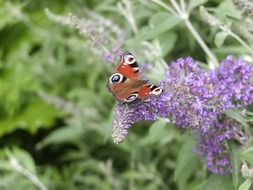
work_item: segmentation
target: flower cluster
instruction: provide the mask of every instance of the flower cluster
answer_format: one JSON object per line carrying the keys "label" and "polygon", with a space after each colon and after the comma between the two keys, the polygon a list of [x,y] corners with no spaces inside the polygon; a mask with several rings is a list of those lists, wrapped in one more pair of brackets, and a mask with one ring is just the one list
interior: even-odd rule
{"label": "flower cluster", "polygon": [[73,14],[63,15],[57,15],[53,13],[48,9],[45,9],[45,12],[49,19],[58,23],[78,30],[80,34],[86,37],[91,43],[91,47],[89,44],[89,48],[106,62],[111,62],[109,63],[115,62],[122,53],[121,48],[126,37],[125,31],[121,29],[118,25],[111,20],[93,12],[86,10],[87,18],[80,18]]}
{"label": "flower cluster", "polygon": [[253,16],[253,3],[247,0],[233,0],[234,3],[237,8],[242,11],[245,15],[249,16]]}
{"label": "flower cluster", "polygon": [[[127,134],[127,129],[134,123],[141,120],[154,120],[158,117],[168,118],[178,127],[191,130],[198,141],[198,145],[195,147],[195,151],[204,159],[208,162],[208,169],[213,172],[222,174],[230,169],[230,163],[227,151],[226,144],[227,140],[235,139],[241,131],[240,124],[236,121],[227,117],[225,113],[228,109],[241,108],[253,103],[253,84],[250,79],[252,75],[252,67],[246,64],[243,59],[234,60],[232,56],[228,56],[220,65],[217,69],[209,71],[204,71],[193,59],[189,57],[172,62],[166,73],[164,78],[160,83],[164,91],[159,97],[155,96],[151,97],[149,102],[143,102],[133,105],[118,103],[115,110],[115,115],[113,125],[113,136],[115,144],[121,142]],[[121,111],[127,109],[127,112]]]}

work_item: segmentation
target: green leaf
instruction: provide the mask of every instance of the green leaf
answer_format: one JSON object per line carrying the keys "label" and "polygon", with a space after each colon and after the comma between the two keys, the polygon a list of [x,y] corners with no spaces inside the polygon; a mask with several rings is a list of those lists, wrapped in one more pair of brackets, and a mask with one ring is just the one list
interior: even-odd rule
{"label": "green leaf", "polygon": [[32,173],[36,173],[36,168],[35,163],[31,155],[27,152],[19,148],[13,148],[10,152],[10,156],[12,156],[18,160],[19,164],[20,164],[25,168],[32,172]]}
{"label": "green leaf", "polygon": [[233,169],[232,173],[233,183],[235,188],[237,188],[239,183],[239,179],[240,167],[240,161],[238,153],[235,149],[235,148],[234,144],[230,143],[229,144],[231,155],[230,159],[232,164],[232,169]]}
{"label": "green leaf", "polygon": [[246,121],[244,117],[240,115],[239,111],[234,110],[230,109],[231,110],[226,110],[225,114],[229,117],[236,120],[236,121],[240,122],[243,126],[248,127],[247,121]]}
{"label": "green leaf", "polygon": [[165,131],[168,124],[167,122],[161,119],[161,120],[156,121],[150,128],[149,131],[149,139],[153,142],[159,142],[162,136],[164,136],[165,133],[166,135]]}
{"label": "green leaf", "polygon": [[174,177],[174,178],[181,188],[180,189],[184,187],[187,180],[189,179],[196,169],[197,168],[198,160],[197,156],[192,151],[192,149],[195,143],[192,139],[189,138],[182,147],[179,152],[178,158],[175,170]]}
{"label": "green leaf", "polygon": [[19,20],[16,18],[15,17],[7,7],[6,5],[0,5],[0,30],[1,30],[8,25],[17,23]]}
{"label": "green leaf", "polygon": [[166,13],[157,13],[150,19],[149,26],[141,28],[139,32],[137,33],[135,37],[131,39],[127,42],[127,46],[135,46],[141,44],[142,41],[153,39],[157,37],[176,26],[181,20],[177,17],[173,15]]}
{"label": "green leaf", "polygon": [[162,26],[162,22],[164,24],[168,24],[168,26],[166,28],[170,29],[171,28],[174,26],[175,22],[172,22],[175,17],[175,16],[166,12],[159,12],[155,14],[150,18],[149,22],[149,26],[154,28],[154,27],[158,26]]}
{"label": "green leaf", "polygon": [[214,40],[215,44],[218,48],[222,46],[224,43],[228,35],[228,33],[223,31],[220,32],[219,32],[215,35],[215,39]]}
{"label": "green leaf", "polygon": [[56,130],[52,132],[37,145],[38,148],[40,148],[53,144],[57,144],[76,141],[81,137],[82,133],[83,134],[81,129],[76,127],[65,127]]}
{"label": "green leaf", "polygon": [[213,52],[218,54],[222,54],[223,56],[227,56],[227,54],[243,54],[247,53],[247,52],[244,47],[241,46],[237,44],[238,45],[228,45],[224,46],[221,48],[213,48]]}
{"label": "green leaf", "polygon": [[145,177],[141,172],[134,170],[129,170],[123,173],[125,174],[122,176],[124,179],[129,179],[144,180],[145,178]]}
{"label": "green leaf", "polygon": [[189,5],[189,11],[191,11],[195,8],[203,4],[209,0],[190,0]]}
{"label": "green leaf", "polygon": [[15,116],[0,120],[0,136],[10,133],[15,130],[19,128],[21,128],[28,131],[32,133],[35,133],[39,128],[44,127],[50,127],[53,123],[57,115],[57,113],[55,109],[50,105],[46,103],[39,99],[35,99],[30,101],[28,105],[18,114],[20,115],[15,115]]}
{"label": "green leaf", "polygon": [[172,32],[167,32],[163,34],[158,37],[161,47],[162,51],[162,56],[164,56],[170,52],[173,48],[177,39],[177,35],[176,33],[171,31]]}
{"label": "green leaf", "polygon": [[228,17],[231,17],[237,19],[241,19],[241,15],[240,11],[236,9],[234,4],[233,1],[229,0],[225,0],[221,2],[218,8],[215,9],[215,12],[218,17],[223,20],[224,20]]}
{"label": "green leaf", "polygon": [[250,190],[250,187],[253,181],[252,179],[248,179],[244,181],[245,182],[240,185],[238,190]]}
{"label": "green leaf", "polygon": [[[10,58],[8,64],[14,64],[12,65],[2,71],[0,77],[0,99],[5,101],[0,102],[0,108],[6,115],[11,116],[12,116],[20,112],[21,106],[24,102],[29,101],[28,98],[29,98],[28,94],[34,93],[38,87],[39,84],[36,77],[34,75],[30,66],[26,63],[21,62],[22,56],[28,52],[28,50],[27,46],[22,46],[17,49],[16,54],[12,53],[11,55],[11,59],[13,59],[13,63],[10,63]],[[2,116],[4,115],[0,115],[0,119]],[[23,53],[21,52],[24,51]]]}
{"label": "green leaf", "polygon": [[243,150],[241,150],[239,154],[242,159],[248,162],[253,165],[253,147],[250,147],[250,148]]}
{"label": "green leaf", "polygon": [[204,190],[235,190],[235,189],[232,184],[232,180],[230,176],[221,176],[217,174],[214,174],[210,176],[202,187],[201,190],[203,189]]}
{"label": "green leaf", "polygon": [[160,119],[158,120],[152,124],[153,125],[149,128],[149,132],[148,135],[144,138],[141,139],[140,142],[141,145],[145,145],[146,146],[152,144],[162,145],[172,141],[175,137],[175,134],[171,131],[170,124],[164,119]]}

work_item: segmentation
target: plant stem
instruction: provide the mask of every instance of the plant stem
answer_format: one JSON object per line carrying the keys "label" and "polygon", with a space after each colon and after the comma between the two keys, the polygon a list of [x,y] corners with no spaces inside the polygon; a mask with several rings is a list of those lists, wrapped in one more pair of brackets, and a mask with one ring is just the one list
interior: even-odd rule
{"label": "plant stem", "polygon": [[175,0],[170,0],[171,3],[175,9],[178,13],[180,15],[182,15],[183,10],[181,10],[179,6]]}
{"label": "plant stem", "polygon": [[166,10],[174,15],[178,16],[178,15],[172,8],[161,1],[159,0],[150,0],[153,2],[157,4],[166,9]]}
{"label": "plant stem", "polygon": [[180,0],[180,4],[181,8],[183,11],[183,12],[187,12],[186,9],[185,1],[184,0]]}
{"label": "plant stem", "polygon": [[150,0],[157,4],[163,7],[171,13],[181,18],[184,22],[186,26],[193,36],[198,43],[209,58],[212,64],[213,68],[215,68],[219,66],[219,65],[218,61],[216,57],[208,47],[197,31],[193,26],[189,19],[189,14],[186,10],[185,4],[184,0],[180,0],[181,6],[182,6],[181,8],[175,0],[170,0],[171,3],[176,11],[176,12],[167,5],[159,0]]}
{"label": "plant stem", "polygon": [[209,58],[212,63],[213,63],[214,67],[218,67],[219,65],[217,58],[215,56],[208,47],[199,34],[193,26],[189,19],[185,19],[184,21],[188,29],[199,44]]}
{"label": "plant stem", "polygon": [[118,8],[119,8],[123,16],[126,18],[130,25],[134,33],[137,33],[138,31],[137,25],[135,21],[132,9],[132,5],[130,0],[123,0],[121,1],[123,2],[118,4]]}
{"label": "plant stem", "polygon": [[16,158],[12,156],[11,158],[10,156],[10,161],[9,159],[11,165],[13,169],[26,177],[35,185],[39,188],[37,189],[43,190],[47,190],[47,189],[44,185],[39,179],[38,177],[28,170],[21,165]]}
{"label": "plant stem", "polygon": [[231,31],[230,30],[229,35],[230,35],[234,38],[240,43],[253,55],[253,51],[251,47],[243,40],[237,35]]}

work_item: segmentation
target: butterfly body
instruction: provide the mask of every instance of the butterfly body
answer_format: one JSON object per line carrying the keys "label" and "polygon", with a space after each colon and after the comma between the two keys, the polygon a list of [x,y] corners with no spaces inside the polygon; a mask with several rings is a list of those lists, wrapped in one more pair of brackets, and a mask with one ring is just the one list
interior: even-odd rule
{"label": "butterfly body", "polygon": [[116,72],[110,76],[107,85],[112,94],[113,94],[118,101],[123,102],[132,102],[138,99],[143,100],[147,98],[151,95],[159,95],[162,93],[162,89],[160,87],[153,85],[149,84],[147,80],[144,80],[140,79],[139,72],[139,68],[137,63],[134,57],[131,53],[125,52],[127,53],[122,54],[119,64],[116,67]]}

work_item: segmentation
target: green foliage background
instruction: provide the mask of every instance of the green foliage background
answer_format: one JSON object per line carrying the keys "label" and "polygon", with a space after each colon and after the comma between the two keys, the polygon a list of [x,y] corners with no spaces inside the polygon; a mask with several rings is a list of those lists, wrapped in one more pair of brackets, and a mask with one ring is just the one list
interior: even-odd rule
{"label": "green foliage background", "polygon": [[[119,12],[117,5],[120,1],[114,0],[99,1],[77,0],[70,1],[62,0],[41,0],[7,1],[1,0],[0,5],[0,143],[0,189],[8,190],[31,189],[100,189],[107,190],[116,189],[143,190],[167,189],[176,190],[200,190],[204,189],[217,190],[231,190],[244,181],[241,177],[235,177],[239,184],[233,185],[232,175],[220,176],[209,173],[196,155],[191,152],[194,142],[191,136],[162,120],[152,123],[143,122],[135,125],[130,131],[125,141],[118,145],[112,143],[111,136],[111,125],[114,105],[115,101],[105,86],[107,79],[114,70],[113,65],[106,64],[90,48],[91,44],[89,39],[78,33],[75,29],[66,27],[52,21],[45,15],[45,7],[55,14],[66,15],[71,12],[81,18],[87,18],[84,10],[92,11],[113,20],[124,30],[129,33],[124,48],[138,51],[142,41],[149,41],[158,40],[162,48],[162,57],[169,62],[177,58],[189,55],[198,60],[206,62],[206,55],[181,20],[170,15],[161,7],[149,1],[132,1],[134,15],[139,29],[136,33],[131,32],[131,28],[126,20]],[[244,56],[250,55],[248,50],[234,39],[207,25],[199,16],[198,7],[203,3],[210,8],[211,12],[238,32],[238,24],[242,18],[240,13],[232,6],[232,1],[204,0],[198,1],[192,0],[188,2],[192,7],[190,19],[196,29],[220,61],[229,53]],[[245,159],[252,162],[252,153],[249,151],[244,154]]]}

